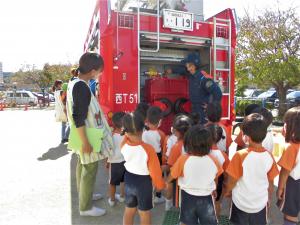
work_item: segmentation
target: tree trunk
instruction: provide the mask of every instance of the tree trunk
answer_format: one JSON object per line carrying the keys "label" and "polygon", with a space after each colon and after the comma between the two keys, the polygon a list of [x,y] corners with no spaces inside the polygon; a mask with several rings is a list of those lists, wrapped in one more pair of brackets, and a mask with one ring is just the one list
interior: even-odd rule
{"label": "tree trunk", "polygon": [[282,119],[287,109],[286,98],[287,88],[282,85],[280,85],[276,87],[277,93],[278,93],[279,103],[279,110],[278,115],[279,119]]}

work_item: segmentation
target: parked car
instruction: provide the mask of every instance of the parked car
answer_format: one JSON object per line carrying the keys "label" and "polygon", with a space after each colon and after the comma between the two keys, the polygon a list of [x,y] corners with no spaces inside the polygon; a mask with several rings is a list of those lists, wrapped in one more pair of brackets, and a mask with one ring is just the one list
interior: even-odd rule
{"label": "parked car", "polygon": [[[300,91],[294,91],[287,94],[286,98],[286,102],[287,108],[291,108],[296,106],[300,106]],[[279,107],[279,99],[276,99],[274,103],[275,108],[276,107]]]}
{"label": "parked car", "polygon": [[261,94],[262,93],[264,92],[260,89],[246,89],[243,94],[244,94],[244,98],[255,98]]}
{"label": "parked car", "polygon": [[266,102],[270,102],[274,103],[277,98],[278,100],[278,95],[276,91],[276,90],[271,89],[271,90],[266,91],[257,96],[257,98],[263,100],[263,98]]}
{"label": "parked car", "polygon": [[14,103],[18,105],[25,105],[36,106],[38,103],[38,98],[35,96],[34,96],[32,92],[23,90],[22,91],[18,91],[14,92],[15,91],[10,91],[6,92],[6,96],[5,96],[7,105],[8,104],[10,104]]}

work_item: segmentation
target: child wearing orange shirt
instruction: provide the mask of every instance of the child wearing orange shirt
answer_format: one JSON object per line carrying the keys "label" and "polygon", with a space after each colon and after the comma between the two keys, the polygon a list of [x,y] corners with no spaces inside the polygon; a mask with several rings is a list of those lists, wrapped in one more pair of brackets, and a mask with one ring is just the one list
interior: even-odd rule
{"label": "child wearing orange shirt", "polygon": [[246,224],[251,225],[263,225],[267,224],[267,217],[268,205],[270,204],[273,188],[273,181],[279,172],[275,161],[271,153],[266,150],[262,145],[262,143],[267,133],[267,125],[262,115],[254,113],[246,117],[245,118],[242,124],[242,129],[244,136],[244,142],[250,147],[236,152],[228,166],[226,172],[226,184],[224,192],[224,196],[229,196],[232,190],[232,203],[230,217],[231,222],[236,225]]}
{"label": "child wearing orange shirt", "polygon": [[[171,149],[167,162],[166,170],[169,171],[170,168],[174,165],[177,160],[184,152],[183,139],[185,134],[192,125],[192,121],[189,116],[183,115],[178,115],[174,120],[173,125],[173,129],[174,133],[177,138],[177,142],[175,144]],[[166,198],[166,205],[165,209],[168,210],[172,207],[172,196],[173,198],[173,204],[175,203],[175,199],[176,181],[174,181],[172,186],[169,185],[168,188]]]}
{"label": "child wearing orange shirt", "polygon": [[281,168],[277,193],[278,203],[279,208],[284,214],[284,225],[294,225],[298,224],[298,215],[300,211],[300,107],[294,107],[287,111],[284,117],[284,128],[285,140],[287,144],[284,152],[281,158],[278,163]]}
{"label": "child wearing orange shirt", "polygon": [[189,129],[184,138],[184,142],[185,150],[187,154],[181,155],[172,168],[167,181],[169,186],[172,180],[178,179],[178,184],[181,189],[180,220],[182,224],[194,224],[217,225],[216,211],[214,205],[214,194],[216,187],[216,179],[222,174],[223,170],[216,159],[210,154],[211,147],[213,142],[211,134],[208,130],[199,125],[197,125]]}
{"label": "child wearing orange shirt", "polygon": [[158,158],[154,149],[151,145],[147,144],[142,141],[142,134],[145,127],[143,117],[138,113],[132,113],[124,115],[123,119],[123,132],[125,135],[124,139],[121,145],[121,152],[124,157],[125,161],[124,165],[126,170],[124,178],[125,184],[125,206],[126,204],[123,220],[123,224],[132,225],[134,221],[134,216],[138,210],[140,217],[140,224],[151,224],[151,216],[150,211],[153,207],[152,198],[152,194],[153,186],[159,191],[163,189],[165,186]]}
{"label": "child wearing orange shirt", "polygon": [[[166,136],[164,132],[159,129],[160,124],[162,119],[162,112],[160,108],[155,106],[151,106],[147,111],[146,124],[148,128],[148,129],[144,131],[142,135],[142,139],[145,143],[149,144],[154,148],[159,160],[160,164],[161,166],[162,164],[162,157],[163,147],[165,140]],[[162,195],[160,191],[155,193],[154,203],[159,204],[164,202],[165,200]]]}
{"label": "child wearing orange shirt", "polygon": [[[217,159],[220,165],[224,171],[228,168],[229,160],[227,154],[223,151],[222,151],[218,148],[217,143],[221,140],[223,133],[223,129],[218,125],[212,124],[208,124],[204,127],[211,133],[213,141],[213,144],[211,149],[210,154],[211,155]],[[216,213],[219,218],[221,211],[221,197],[223,186],[224,178],[224,174],[223,174],[219,176],[216,190],[217,194],[216,199]]]}

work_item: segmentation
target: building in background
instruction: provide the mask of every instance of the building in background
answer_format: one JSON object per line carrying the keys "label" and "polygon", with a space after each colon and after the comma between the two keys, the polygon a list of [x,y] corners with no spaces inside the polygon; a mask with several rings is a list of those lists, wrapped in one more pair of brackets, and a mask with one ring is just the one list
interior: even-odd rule
{"label": "building in background", "polygon": [[3,66],[1,61],[0,64],[0,84],[3,84],[4,83],[3,76]]}

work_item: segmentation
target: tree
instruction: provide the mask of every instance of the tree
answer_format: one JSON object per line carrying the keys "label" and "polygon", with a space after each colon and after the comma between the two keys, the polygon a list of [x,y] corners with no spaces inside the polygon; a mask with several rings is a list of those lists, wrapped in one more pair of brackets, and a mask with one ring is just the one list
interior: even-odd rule
{"label": "tree", "polygon": [[34,87],[33,88],[41,90],[43,88],[48,88],[52,86],[54,82],[54,81],[58,79],[64,81],[62,82],[67,82],[70,78],[71,77],[70,72],[72,65],[67,65],[61,64],[51,65],[47,63],[46,63],[43,68],[44,69],[40,70],[35,69],[35,67],[30,65],[26,65],[12,76],[12,82],[16,82],[20,85],[17,86],[26,86],[30,85]]}
{"label": "tree", "polygon": [[294,9],[290,9],[285,11],[279,9],[279,6],[277,10],[273,10],[267,9],[258,16],[254,18],[247,13],[240,21],[241,27],[238,38],[237,46],[236,75],[238,82],[242,84],[251,82],[262,88],[271,87],[275,88],[279,97],[279,115],[282,116],[285,111],[285,104],[287,90],[300,84],[300,23],[299,18]]}

